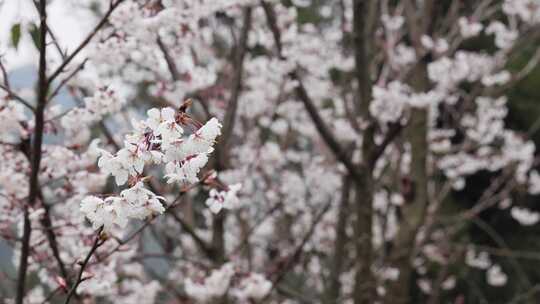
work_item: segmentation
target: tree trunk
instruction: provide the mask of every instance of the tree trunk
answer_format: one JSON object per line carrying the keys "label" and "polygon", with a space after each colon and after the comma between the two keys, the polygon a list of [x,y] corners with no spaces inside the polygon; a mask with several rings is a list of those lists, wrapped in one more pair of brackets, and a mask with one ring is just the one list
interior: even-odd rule
{"label": "tree trunk", "polygon": [[355,238],[356,260],[354,266],[356,270],[353,296],[354,304],[373,303],[376,299],[376,283],[371,268],[373,264],[372,225],[373,208],[372,204],[374,191],[373,184],[373,165],[370,158],[375,147],[374,138],[374,122],[369,112],[369,105],[372,99],[372,80],[371,69],[374,35],[374,27],[377,16],[377,8],[379,1],[373,0],[355,0],[353,10],[353,23],[355,54],[355,76],[358,88],[355,98],[355,109],[357,114],[367,126],[363,132],[362,153],[364,159],[363,170],[355,179],[356,193],[356,201],[355,208],[356,220],[354,225],[355,231]]}
{"label": "tree trunk", "polygon": [[[413,274],[412,260],[416,252],[415,242],[418,230],[424,221],[428,204],[428,176],[427,161],[429,148],[427,137],[429,118],[429,108],[412,108],[411,115],[407,128],[407,137],[411,147],[411,157],[410,176],[412,188],[412,198],[401,207],[402,217],[391,255],[391,264],[399,270],[399,276],[397,280],[391,283],[387,291],[386,303],[410,303],[410,295],[409,291]],[[425,91],[428,87],[427,71],[425,63],[421,63],[412,71],[411,86],[418,92]]]}
{"label": "tree trunk", "polygon": [[347,259],[346,244],[348,239],[346,233],[349,215],[349,204],[351,188],[351,177],[347,175],[343,177],[342,196],[337,217],[335,246],[333,258],[331,265],[329,283],[327,289],[327,294],[326,303],[331,304],[335,304],[339,303],[341,285],[340,278],[344,263]]}
{"label": "tree trunk", "polygon": [[356,255],[355,268],[356,270],[353,297],[355,304],[370,304],[374,302],[376,298],[376,282],[371,268],[373,264],[372,226],[373,214],[372,200],[373,196],[373,180],[371,171],[365,173],[362,177],[356,184],[356,216],[354,228],[356,242],[355,243]]}

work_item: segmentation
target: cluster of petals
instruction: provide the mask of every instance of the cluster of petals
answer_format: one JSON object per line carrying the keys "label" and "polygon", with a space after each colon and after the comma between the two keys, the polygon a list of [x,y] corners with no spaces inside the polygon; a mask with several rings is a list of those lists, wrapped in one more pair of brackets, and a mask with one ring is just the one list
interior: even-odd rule
{"label": "cluster of petals", "polygon": [[213,152],[216,138],[221,132],[221,125],[216,118],[212,118],[205,124],[186,137],[179,116],[183,113],[178,113],[172,108],[157,109],[153,108],[147,112],[148,117],[145,121],[135,122],[135,131],[125,137],[124,147],[114,154],[102,149],[99,150],[101,155],[98,161],[98,166],[103,173],[114,176],[115,182],[119,187],[130,181],[136,181],[135,185],[121,192],[119,196],[111,196],[104,199],[93,196],[86,197],[81,204],[81,210],[90,221],[96,229],[102,226],[107,230],[114,226],[125,227],[129,218],[144,219],[151,215],[163,213],[165,209],[160,201],[164,199],[145,188],[141,178],[146,164],[164,164],[166,172],[165,178],[171,183],[177,182],[183,185],[197,183],[200,170],[207,164],[209,154]]}

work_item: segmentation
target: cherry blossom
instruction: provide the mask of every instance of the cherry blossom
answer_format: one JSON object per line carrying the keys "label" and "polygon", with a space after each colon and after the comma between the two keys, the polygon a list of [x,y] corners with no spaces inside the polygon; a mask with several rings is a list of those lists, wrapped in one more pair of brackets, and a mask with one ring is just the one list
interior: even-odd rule
{"label": "cherry blossom", "polygon": [[226,191],[219,191],[215,189],[211,189],[209,194],[209,198],[206,200],[206,204],[210,209],[213,213],[218,213],[222,209],[233,209],[237,208],[239,204],[239,200],[237,196],[237,192],[241,189],[241,184],[233,184],[235,185],[230,185]]}
{"label": "cherry blossom", "polygon": [[540,215],[538,212],[534,212],[529,210],[525,208],[516,207],[512,207],[511,212],[512,217],[522,225],[527,226],[533,225],[537,223],[540,219]]}
{"label": "cherry blossom", "polygon": [[507,280],[507,275],[504,273],[499,265],[492,265],[487,272],[487,282],[492,286],[498,287],[503,286],[506,284]]}
{"label": "cherry blossom", "polygon": [[476,36],[482,31],[483,27],[482,23],[475,22],[471,20],[466,17],[461,17],[458,22],[459,22],[459,26],[461,35],[465,38],[470,38]]}
{"label": "cherry blossom", "polygon": [[[371,303],[480,301],[479,296],[464,288],[471,279],[490,302],[492,286],[500,288],[500,300],[514,300],[511,269],[504,273],[507,257],[499,255],[508,227],[529,235],[540,218],[533,201],[540,188],[534,129],[516,128],[517,91],[538,64],[538,55],[530,54],[540,19],[540,7],[537,0],[474,1],[454,4],[437,1],[283,1],[225,0],[146,1],[128,0],[66,1],[62,5],[88,25],[75,30],[83,35],[70,46],[54,15],[60,3],[40,0],[25,19],[9,21],[10,43],[1,45],[0,78],[0,241],[8,247],[16,274],[8,276],[7,302],[21,303],[64,302],[156,303],[161,302],[228,303]],[[31,54],[36,82],[21,87],[9,54]],[[520,254],[517,245],[508,241],[503,252]]]}

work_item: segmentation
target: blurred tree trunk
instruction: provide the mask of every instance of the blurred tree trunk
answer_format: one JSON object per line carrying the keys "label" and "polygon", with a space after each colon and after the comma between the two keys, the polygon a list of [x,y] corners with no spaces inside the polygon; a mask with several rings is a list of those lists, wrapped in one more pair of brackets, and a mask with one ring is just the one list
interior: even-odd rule
{"label": "blurred tree trunk", "polygon": [[352,181],[350,176],[347,175],[343,177],[342,194],[336,221],[336,236],[334,246],[333,260],[331,261],[330,276],[326,294],[326,303],[331,304],[339,303],[341,285],[340,278],[344,263],[347,259],[346,245],[348,240],[346,232],[350,210],[349,205],[351,186]]}
{"label": "blurred tree trunk", "polygon": [[375,147],[374,140],[374,124],[369,112],[369,105],[372,99],[372,84],[371,65],[373,56],[374,26],[377,19],[377,12],[378,0],[355,0],[353,10],[353,23],[355,55],[355,75],[358,87],[355,98],[355,109],[356,113],[366,125],[363,135],[362,147],[362,153],[364,160],[363,171],[355,178],[356,194],[356,201],[355,210],[356,218],[354,226],[355,230],[355,240],[356,258],[354,267],[356,271],[353,298],[355,304],[372,303],[376,300],[376,283],[371,268],[373,264],[372,225],[373,208],[372,204],[374,191],[373,184],[373,164],[370,160],[370,156]]}
{"label": "blurred tree trunk", "polygon": [[[221,171],[227,169],[229,165],[228,150],[233,133],[240,94],[241,93],[244,68],[244,60],[248,50],[247,49],[248,37],[252,22],[252,7],[247,7],[243,9],[242,27],[241,34],[238,43],[235,48],[234,60],[233,62],[235,71],[233,77],[231,92],[231,96],[228,103],[228,107],[224,119],[221,138],[220,137],[221,145],[216,148],[215,155],[216,159],[215,166],[216,171]],[[224,225],[227,213],[225,210],[214,216],[212,228],[212,248],[215,254],[214,263],[220,265],[225,262],[225,235]]]}
{"label": "blurred tree trunk", "polygon": [[[405,195],[410,200],[406,200],[401,209],[402,216],[398,233],[394,242],[392,252],[390,257],[392,266],[399,270],[399,275],[397,280],[391,283],[387,291],[386,303],[410,303],[410,293],[411,279],[414,273],[412,261],[416,252],[415,242],[418,230],[423,223],[427,209],[428,203],[428,182],[427,161],[429,148],[427,138],[429,118],[428,108],[413,108],[411,114],[406,131],[408,140],[411,146],[410,185],[409,193]],[[427,72],[425,63],[419,63],[416,68],[412,70],[411,86],[418,92],[426,91],[428,84]]]}

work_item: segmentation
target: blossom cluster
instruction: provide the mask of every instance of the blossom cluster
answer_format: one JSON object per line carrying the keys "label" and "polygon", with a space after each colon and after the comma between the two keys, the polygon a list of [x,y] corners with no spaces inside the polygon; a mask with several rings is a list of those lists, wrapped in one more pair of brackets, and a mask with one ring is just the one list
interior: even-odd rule
{"label": "blossom cluster", "polygon": [[[100,150],[101,156],[98,161],[98,166],[105,174],[114,176],[117,185],[121,186],[130,181],[131,187],[121,192],[119,196],[110,196],[104,199],[93,196],[87,197],[81,201],[81,210],[92,223],[95,228],[103,226],[105,230],[109,230],[116,225],[123,228],[127,225],[129,218],[144,219],[155,214],[160,214],[164,212],[164,198],[145,188],[143,180],[145,165],[150,164],[164,164],[167,172],[165,176],[169,183],[177,182],[183,185],[199,182],[198,174],[208,161],[208,155],[213,152],[216,139],[221,132],[221,125],[216,118],[210,119],[206,124],[199,126],[188,137],[184,136],[184,129],[181,124],[192,127],[198,126],[185,112],[178,112],[171,108],[158,109],[154,108],[147,111],[148,118],[144,121],[134,122],[135,129],[133,133],[126,135],[123,148],[112,154],[105,150]],[[237,190],[221,194],[236,197]]]}
{"label": "blossom cluster", "polygon": [[[272,283],[266,279],[263,275],[256,273],[238,274],[233,263],[226,263],[220,268],[213,271],[205,278],[199,282],[194,282],[189,278],[185,281],[187,294],[201,303],[211,303],[229,293],[237,300],[242,302],[247,301],[255,301],[263,299],[270,291],[272,287]],[[240,276],[239,280],[234,278]]]}
{"label": "blossom cluster", "polygon": [[214,188],[210,190],[209,197],[206,201],[206,204],[213,213],[219,213],[222,208],[229,209],[237,209],[239,204],[239,200],[237,194],[241,188],[241,184],[237,183],[229,186],[227,190],[223,191],[220,191]]}

